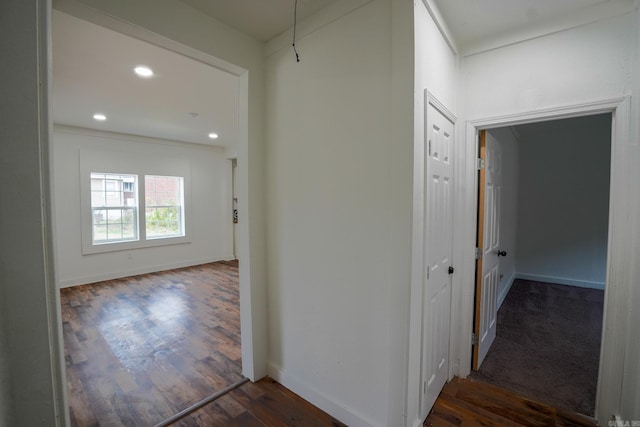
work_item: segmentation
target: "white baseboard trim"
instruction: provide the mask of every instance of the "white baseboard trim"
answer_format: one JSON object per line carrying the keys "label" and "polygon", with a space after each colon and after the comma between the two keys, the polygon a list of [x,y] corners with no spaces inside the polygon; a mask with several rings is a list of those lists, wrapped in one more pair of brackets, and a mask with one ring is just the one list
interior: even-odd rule
{"label": "white baseboard trim", "polygon": [[213,262],[228,260],[233,259],[226,256],[224,257],[215,257],[192,260],[188,260],[167,264],[147,266],[126,270],[95,275],[72,278],[58,281],[58,288],[64,288],[99,282],[109,280],[162,271],[198,265]]}
{"label": "white baseboard trim", "polygon": [[382,424],[377,424],[352,410],[337,402],[312,386],[296,377],[288,374],[275,364],[269,361],[268,366],[268,375],[275,380],[303,398],[329,414],[335,418],[351,427],[382,427]]}
{"label": "white baseboard trim", "polygon": [[416,420],[412,425],[412,427],[422,427],[424,425],[424,421],[426,420]]}
{"label": "white baseboard trim", "polygon": [[514,281],[516,278],[516,273],[513,273],[509,279],[506,286],[503,289],[498,296],[497,307],[498,311],[506,298],[512,286]]}
{"label": "white baseboard trim", "polygon": [[517,273],[515,278],[520,279],[555,284],[565,285],[586,288],[604,290],[605,288],[605,283],[601,282],[584,281],[566,278],[557,277],[540,275],[523,273]]}

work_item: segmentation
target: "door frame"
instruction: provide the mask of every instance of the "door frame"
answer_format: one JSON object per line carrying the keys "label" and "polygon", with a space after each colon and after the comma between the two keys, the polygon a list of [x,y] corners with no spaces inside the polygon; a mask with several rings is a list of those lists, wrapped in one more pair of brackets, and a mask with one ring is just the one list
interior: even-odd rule
{"label": "door frame", "polygon": [[460,361],[458,375],[465,377],[470,374],[472,350],[471,337],[473,328],[475,253],[477,202],[477,179],[476,161],[478,146],[478,134],[480,130],[544,121],[608,113],[612,113],[611,156],[611,170],[607,264],[602,337],[599,373],[596,403],[596,417],[603,426],[619,406],[623,379],[624,359],[628,329],[626,314],[632,291],[633,281],[629,269],[633,264],[631,251],[626,250],[633,245],[633,237],[627,232],[626,217],[640,197],[624,190],[632,185],[630,172],[635,167],[632,156],[625,155],[632,143],[630,132],[631,118],[631,96],[626,96],[585,103],[499,116],[467,120],[463,151],[464,161],[460,166],[465,169],[464,186],[468,190],[461,201],[459,225],[462,229],[462,238],[456,242],[462,250],[461,274],[464,285],[459,299],[453,309],[460,313],[458,361]]}
{"label": "door frame", "polygon": [[[239,208],[247,219],[238,223],[239,269],[240,314],[242,374],[252,381],[257,381],[267,375],[266,326],[266,318],[267,314],[266,299],[262,297],[266,290],[266,284],[260,277],[252,279],[253,264],[260,262],[260,256],[251,257],[250,213],[249,202],[249,174],[248,170],[249,152],[249,70],[141,27],[134,24],[72,0],[57,2],[52,8],[95,24],[158,46],[184,56],[228,72],[239,78],[239,134],[237,153],[230,153],[230,157],[235,157],[241,167],[238,171],[237,193]],[[62,381],[60,394],[64,410],[64,419],[68,420],[68,406],[63,351],[64,347],[59,301],[53,301],[51,309],[57,319],[57,325],[51,325],[59,331],[58,347],[53,349],[59,353]]]}

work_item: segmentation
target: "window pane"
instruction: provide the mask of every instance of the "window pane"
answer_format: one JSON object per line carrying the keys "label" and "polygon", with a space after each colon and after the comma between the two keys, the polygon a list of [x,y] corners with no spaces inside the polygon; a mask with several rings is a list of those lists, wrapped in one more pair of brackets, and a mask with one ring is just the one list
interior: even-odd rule
{"label": "window pane", "polygon": [[98,244],[138,240],[137,211],[137,175],[106,173],[91,173],[91,196],[93,243]]}
{"label": "window pane", "polygon": [[122,240],[122,225],[119,223],[109,223],[107,229],[107,238],[110,240]]}
{"label": "window pane", "polygon": [[184,181],[183,177],[178,177],[147,175],[145,178],[145,219],[146,223],[145,227],[147,238],[151,239],[184,236],[184,213],[183,190]]}
{"label": "window pane", "polygon": [[106,230],[107,226],[106,224],[103,224],[99,225],[94,225],[93,230],[93,236],[94,242],[99,241],[106,241],[107,237],[107,232]]}

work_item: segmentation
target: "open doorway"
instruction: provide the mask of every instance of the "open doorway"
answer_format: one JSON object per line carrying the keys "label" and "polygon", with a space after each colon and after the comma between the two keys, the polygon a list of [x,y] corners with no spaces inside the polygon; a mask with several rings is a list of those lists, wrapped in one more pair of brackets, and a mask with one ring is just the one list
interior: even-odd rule
{"label": "open doorway", "polygon": [[[99,424],[123,423],[154,424],[242,378],[240,331],[239,273],[237,262],[211,262],[235,259],[232,217],[232,179],[228,166],[228,157],[237,154],[240,139],[241,79],[232,73],[176,53],[54,10],[52,15],[54,76],[52,154],[58,286],[64,289],[62,316],[69,395],[85,409],[108,403],[111,411]],[[133,68],[141,64],[155,66],[155,76],[147,79],[134,75]],[[70,419],[81,425],[92,416],[79,407]],[[89,58],[97,61],[99,68],[78,76],[65,71],[87,71]],[[163,91],[169,80],[184,82],[168,94]],[[204,94],[213,91],[222,101],[206,95],[196,100],[191,96],[194,90]],[[147,368],[152,364],[165,366],[153,374]],[[93,388],[100,397],[92,402],[88,388]],[[85,48],[71,45],[60,41],[83,42]],[[178,401],[167,403],[167,395],[178,396]],[[174,350],[189,350],[179,359]],[[143,93],[137,93],[131,84],[143,87]],[[202,78],[210,78],[205,84],[194,84]],[[91,83],[96,76],[104,80]],[[138,45],[149,45],[136,51]]]}
{"label": "open doorway", "polygon": [[241,362],[238,270],[237,261],[211,263],[61,289],[61,306],[69,409],[71,426],[108,425],[157,425],[214,394],[243,380]]}
{"label": "open doorway", "polygon": [[[479,197],[479,217],[488,212],[478,227],[483,249],[478,261],[478,286],[475,324],[479,345],[474,345],[474,376],[538,400],[593,416],[595,409],[606,274],[608,241],[612,116],[607,114],[492,129],[480,132],[481,144],[487,155],[479,183],[489,191]],[[484,261],[495,269],[481,267]]]}

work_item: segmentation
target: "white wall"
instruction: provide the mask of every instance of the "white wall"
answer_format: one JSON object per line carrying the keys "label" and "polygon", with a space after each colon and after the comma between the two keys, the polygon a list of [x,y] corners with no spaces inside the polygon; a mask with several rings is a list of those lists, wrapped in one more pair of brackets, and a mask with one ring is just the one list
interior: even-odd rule
{"label": "white wall", "polygon": [[[348,0],[336,3],[326,14],[343,7],[349,9],[345,15],[310,28],[317,16],[299,28],[297,45],[301,60],[298,64],[288,42],[272,50],[267,60],[267,209],[270,330],[270,375],[351,426],[401,425],[404,406],[406,325],[409,296],[409,273],[411,198],[411,124],[406,118],[411,117],[411,44],[406,24],[411,15],[411,3],[382,0],[353,2]],[[405,118],[393,116],[394,101]],[[407,51],[393,49],[398,41]],[[407,37],[394,32],[401,29]],[[396,18],[403,27],[395,27]]]}
{"label": "white wall", "polygon": [[[419,0],[415,2],[415,46],[416,50],[415,67],[416,91],[427,89],[445,106],[454,113],[457,111],[458,97],[458,87],[457,83],[458,71],[458,57],[443,35],[423,2]],[[416,105],[416,130],[418,130],[418,112],[423,111],[424,106]],[[435,9],[435,4],[429,6]]]}
{"label": "white wall", "polygon": [[[516,114],[535,111],[553,115],[554,108],[580,105],[602,99],[614,99],[629,95],[631,90],[638,87],[637,66],[638,13],[637,8],[633,12],[472,55],[464,58],[462,67],[466,118],[473,123],[496,121],[501,117],[507,117],[516,122]],[[635,313],[630,297],[640,275],[640,267],[637,262],[638,233],[630,236],[629,232],[637,229],[640,213],[638,209],[638,192],[627,190],[637,186],[637,171],[640,167],[640,156],[637,149],[637,119],[640,115],[637,93],[631,103],[623,101],[619,105],[620,120],[630,120],[631,126],[616,128],[617,142],[613,149],[614,161],[612,180],[617,187],[611,194],[614,211],[610,224],[614,238],[610,243],[610,262],[612,267],[608,272],[604,335],[600,383],[606,392],[598,395],[598,420],[605,424],[612,414],[625,410],[626,419],[632,419],[634,405],[621,406],[623,401],[620,387],[625,377],[638,378],[638,366],[625,361],[624,353],[637,356],[638,346],[630,318],[620,313]],[[630,395],[638,396],[638,382],[628,382]],[[473,135],[467,137],[467,149],[472,153]],[[466,220],[460,222],[461,227],[473,220],[470,215]],[[464,275],[472,276],[470,265]],[[459,353],[464,363],[467,355]],[[634,130],[630,137],[629,130]]]}
{"label": "white wall", "polygon": [[516,270],[516,260],[520,256],[517,247],[517,230],[519,218],[518,203],[519,182],[518,178],[519,158],[519,142],[516,135],[510,128],[489,129],[486,134],[487,141],[492,140],[500,147],[501,157],[501,166],[500,166],[502,181],[500,211],[500,232],[501,250],[507,251],[507,256],[499,258],[499,266],[501,278],[498,287],[498,308],[502,304],[515,278]]}
{"label": "white wall", "polygon": [[520,137],[520,185],[518,199],[519,221],[518,225],[517,268],[519,276],[532,280],[604,289],[606,272],[609,206],[610,167],[611,153],[611,115],[594,116],[518,126]]}
{"label": "white wall", "polygon": [[632,52],[634,40],[635,18],[632,13],[620,16],[466,57],[463,59],[466,117],[470,119],[490,117],[564,105],[569,105],[606,98],[621,96],[627,93],[632,86]]}
{"label": "white wall", "polygon": [[[55,127],[52,143],[53,153],[54,203],[58,284],[62,287],[88,283],[115,278],[233,258],[233,244],[232,240],[230,162],[226,159],[224,149],[200,145],[66,127]],[[83,255],[81,228],[81,173],[83,169],[81,152],[114,152],[124,159],[139,157],[153,163],[145,167],[155,167],[156,173],[162,174],[165,167],[177,163],[189,165],[189,174],[185,180],[186,189],[190,194],[185,199],[188,203],[186,208],[188,243]]]}
{"label": "white wall", "polygon": [[[423,259],[425,213],[424,208],[424,172],[425,90],[427,90],[454,115],[458,115],[458,60],[455,52],[435,22],[431,13],[438,17],[439,13],[434,3],[429,1],[429,10],[422,1],[414,1],[414,11],[415,45],[414,101],[413,152],[412,250],[410,320],[407,390],[407,425],[421,425],[419,402],[422,395],[421,374],[421,360],[422,342],[424,334],[423,325],[422,301],[424,264]],[[454,273],[452,298],[456,301],[459,297],[460,281]],[[452,352],[457,351],[458,335],[454,332],[451,339]],[[460,182],[458,174],[461,169],[456,169],[456,177],[454,181],[456,187]],[[457,330],[456,319],[452,318],[452,331]],[[460,133],[460,122],[457,122],[455,133]],[[453,359],[450,373],[457,369]],[[453,258],[455,264],[459,254],[454,253]],[[457,155],[457,147],[454,146],[454,160]]]}
{"label": "white wall", "polygon": [[62,391],[62,377],[56,351],[58,325],[55,319],[56,293],[53,278],[51,251],[50,214],[48,207],[48,154],[47,143],[48,129],[47,116],[48,94],[46,90],[49,79],[47,61],[47,40],[49,13],[47,0],[28,2],[8,0],[0,3],[0,48],[3,64],[0,68],[0,179],[4,184],[0,189],[0,272],[1,304],[0,327],[2,334],[0,352],[0,425],[50,426],[56,425],[63,409],[55,391]]}

